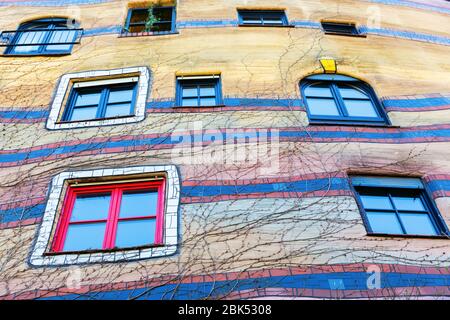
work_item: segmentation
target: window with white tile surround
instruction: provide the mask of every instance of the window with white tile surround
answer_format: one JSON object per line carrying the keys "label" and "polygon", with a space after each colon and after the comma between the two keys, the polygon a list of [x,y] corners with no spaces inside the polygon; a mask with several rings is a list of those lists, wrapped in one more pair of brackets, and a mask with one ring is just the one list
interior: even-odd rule
{"label": "window with white tile surround", "polygon": [[[50,113],[46,124],[46,128],[52,130],[91,127],[110,125],[117,125],[142,121],[145,117],[145,112],[150,80],[150,70],[146,67],[132,67],[110,70],[90,71],[67,74],[62,76],[52,103]],[[97,88],[100,86],[105,86],[123,85],[128,83],[136,85],[136,91],[133,100],[132,113],[126,116],[103,118],[99,119],[94,117],[92,119],[75,121],[67,121],[65,116],[66,110],[70,105],[71,94],[77,87],[90,88]]]}

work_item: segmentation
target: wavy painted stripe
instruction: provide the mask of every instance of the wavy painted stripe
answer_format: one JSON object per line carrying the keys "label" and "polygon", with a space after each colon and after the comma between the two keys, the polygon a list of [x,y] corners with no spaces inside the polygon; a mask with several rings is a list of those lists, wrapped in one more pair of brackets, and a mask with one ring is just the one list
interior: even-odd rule
{"label": "wavy painted stripe", "polygon": [[[224,180],[187,180],[182,182],[181,199],[181,204],[206,203],[235,200],[274,198],[297,198],[354,196],[345,173],[326,173],[292,177],[230,181]],[[8,204],[0,205],[0,229],[16,227],[18,222],[41,218],[44,214],[46,197],[35,198],[30,204],[30,200],[12,202]],[[436,175],[438,176],[427,176],[425,180],[432,194],[433,198],[450,197],[450,176]]]}
{"label": "wavy painted stripe", "polygon": [[412,111],[410,112],[419,111],[424,111],[445,110],[450,109],[450,96],[441,96],[439,97],[416,98],[394,99],[390,99],[388,98],[383,100],[383,105],[387,111]]}
{"label": "wavy painted stripe", "polygon": [[47,0],[43,1],[17,0],[4,0],[0,2],[0,6],[19,6],[42,7],[59,7],[75,5],[87,5],[98,4],[112,2],[115,0]]}
{"label": "wavy painted stripe", "polygon": [[[43,7],[47,6],[52,7],[57,7],[75,5],[88,5],[99,4],[103,3],[114,2],[114,0],[49,0],[41,1],[19,0],[4,0],[0,2],[0,6],[20,6]],[[398,0],[363,0],[363,1],[382,4],[387,5],[397,6],[401,6],[424,10],[428,10],[448,14],[450,14],[450,9],[447,4],[444,3],[440,5],[436,4],[424,3],[416,1]]]}
{"label": "wavy painted stripe", "polygon": [[363,1],[382,4],[386,5],[403,6],[418,9],[429,10],[446,14],[450,14],[450,8],[447,3],[443,3],[440,5],[436,4],[422,3],[416,1],[396,0],[365,0]]}
{"label": "wavy painted stripe", "polygon": [[262,296],[275,293],[281,296],[313,297],[324,298],[348,297],[357,298],[369,297],[430,296],[450,296],[450,273],[448,268],[433,268],[409,266],[387,265],[376,265],[380,270],[380,286],[376,289],[368,289],[368,279],[371,274],[367,272],[369,265],[336,265],[274,269],[267,269],[247,271],[240,273],[236,272],[191,276],[180,278],[176,276],[167,276],[146,281],[140,281],[91,285],[86,285],[77,289],[59,288],[59,290],[27,292],[14,296],[2,297],[6,299],[31,299],[35,298],[52,300],[93,299],[100,299],[123,300],[139,296],[139,300],[162,300],[166,299],[183,300],[227,297],[227,299]]}
{"label": "wavy painted stripe", "polygon": [[[175,107],[175,99],[156,99],[150,100],[147,104],[146,109],[148,113],[190,113],[236,111],[258,111],[262,110],[275,111],[305,111],[304,102],[300,99],[284,98],[232,97],[224,97],[224,106],[211,108],[212,107],[204,108],[193,107],[189,108],[183,107]],[[415,96],[410,96],[403,98],[397,98],[385,97],[381,99],[386,111],[411,112],[442,110],[450,109],[450,97],[446,94],[429,94],[430,98],[420,94],[420,98]],[[45,122],[49,113],[47,109],[38,109],[28,110],[21,108],[0,108],[0,123],[24,123]]]}
{"label": "wavy painted stripe", "polygon": [[307,142],[324,143],[357,142],[392,144],[417,143],[450,142],[450,124],[447,125],[436,125],[407,128],[381,128],[359,127],[325,126],[311,126],[305,127],[272,129],[260,128],[209,130],[207,134],[200,132],[196,133],[188,132],[182,133],[117,136],[76,141],[65,141],[53,144],[48,144],[30,148],[6,150],[0,150],[0,167],[9,167],[32,163],[61,159],[80,156],[132,152],[174,148],[192,146],[203,146],[232,141],[236,139],[243,141],[256,142],[262,139],[266,142]]}
{"label": "wavy painted stripe", "polygon": [[[426,42],[443,45],[450,45],[450,38],[439,35],[435,35],[404,30],[385,28],[371,28],[363,25],[359,27],[359,31],[363,34],[369,34],[388,37],[398,38],[416,41]],[[177,29],[204,28],[236,27],[238,26],[237,20],[221,19],[217,20],[195,20],[177,21]],[[95,36],[107,34],[120,34],[122,30],[122,26],[118,25],[88,29],[84,30],[84,36]],[[289,23],[292,26],[299,28],[321,29],[321,25],[319,22],[304,20],[295,20]]]}

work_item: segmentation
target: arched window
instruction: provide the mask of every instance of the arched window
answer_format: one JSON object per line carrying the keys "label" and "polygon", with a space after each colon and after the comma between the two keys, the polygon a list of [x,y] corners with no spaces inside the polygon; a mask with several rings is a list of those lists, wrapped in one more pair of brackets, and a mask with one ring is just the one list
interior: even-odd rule
{"label": "arched window", "polygon": [[67,24],[68,19],[60,18],[53,18],[49,19],[44,19],[36,20],[22,24],[17,31],[9,33],[12,40],[8,46],[6,54],[29,55],[46,54],[67,54],[71,52],[73,44],[77,43],[77,40],[81,34],[82,29],[72,27]]}
{"label": "arched window", "polygon": [[301,89],[303,98],[306,105],[309,118],[311,122],[349,123],[376,124],[389,124],[387,117],[371,87],[363,82],[347,76],[322,74],[307,77],[301,83]]}

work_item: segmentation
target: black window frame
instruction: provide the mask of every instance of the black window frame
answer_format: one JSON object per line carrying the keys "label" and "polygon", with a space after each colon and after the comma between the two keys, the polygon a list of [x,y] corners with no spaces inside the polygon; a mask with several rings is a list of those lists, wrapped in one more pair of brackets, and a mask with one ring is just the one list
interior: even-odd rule
{"label": "black window frame", "polygon": [[322,30],[323,30],[325,34],[336,35],[344,36],[365,37],[367,37],[365,35],[361,34],[357,27],[355,23],[335,22],[322,21],[321,24]]}
{"label": "black window frame", "polygon": [[[350,177],[351,185],[362,219],[368,235],[375,236],[401,237],[426,238],[448,238],[450,234],[449,230],[446,224],[434,202],[425,184],[424,183],[422,188],[410,188],[398,185],[375,186],[371,185],[354,185],[352,181],[352,177]],[[437,234],[413,234],[407,233],[402,221],[398,215],[402,213],[414,213],[427,214]],[[397,220],[403,233],[391,233],[375,232],[371,227],[367,213],[370,212],[383,212],[394,213]],[[396,207],[392,199],[393,196],[405,196],[413,198],[420,198],[423,205],[426,211],[406,210],[401,210]],[[371,209],[365,208],[361,199],[361,195],[378,196],[382,196],[388,198],[393,209]]]}
{"label": "black window frame", "polygon": [[[284,27],[289,26],[289,22],[285,10],[258,10],[242,9],[238,9],[238,16],[239,26],[248,26],[271,27]],[[271,14],[273,16],[277,14],[281,21],[281,24],[265,23],[264,20],[268,18]],[[251,17],[255,19],[258,18],[262,23],[244,23],[244,16]]]}
{"label": "black window frame", "polygon": [[[154,10],[171,10],[171,20],[167,20],[155,22],[154,25],[169,24],[171,25],[170,30],[166,30],[160,31],[155,30],[145,31],[145,21],[137,22],[132,23],[131,20],[134,13],[139,13],[148,12],[149,8],[129,8],[126,21],[122,33],[139,33],[150,32],[154,34],[165,34],[172,33],[176,32],[176,6],[159,6],[157,7],[153,7],[151,8],[154,15],[155,15]],[[142,26],[144,30],[134,32],[129,29],[136,26]]]}
{"label": "black window frame", "polygon": [[[345,80],[339,78],[339,75],[331,75],[323,74],[324,78],[322,79],[315,79],[314,76],[303,79],[300,84],[300,89],[302,97],[307,113],[310,124],[334,124],[347,125],[390,126],[391,124],[386,112],[371,86],[357,79],[345,76],[342,76]],[[345,104],[338,87],[339,85],[344,86],[342,85],[353,87],[357,90],[361,91],[367,95],[369,99],[344,98],[348,100],[370,100],[378,117],[359,117],[349,116]],[[334,101],[340,115],[315,115],[311,113],[307,98],[315,98],[312,96],[306,96],[305,91],[309,86],[324,86],[329,87]]]}

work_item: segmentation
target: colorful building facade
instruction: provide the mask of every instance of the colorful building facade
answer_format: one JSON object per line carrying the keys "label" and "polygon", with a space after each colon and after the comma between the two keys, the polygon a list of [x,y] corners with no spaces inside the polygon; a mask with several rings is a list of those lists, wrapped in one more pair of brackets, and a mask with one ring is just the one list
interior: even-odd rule
{"label": "colorful building facade", "polygon": [[382,0],[226,1],[191,0],[131,1],[99,0],[28,1],[1,1],[0,115],[0,299],[445,299],[450,297],[450,67],[450,4],[445,1]]}

